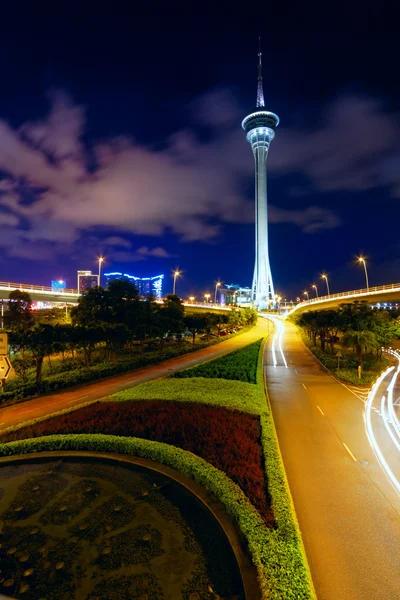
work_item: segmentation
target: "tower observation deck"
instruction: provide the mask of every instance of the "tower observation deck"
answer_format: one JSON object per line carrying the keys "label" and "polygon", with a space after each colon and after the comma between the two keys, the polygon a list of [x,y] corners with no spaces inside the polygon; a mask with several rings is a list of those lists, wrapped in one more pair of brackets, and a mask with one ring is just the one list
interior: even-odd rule
{"label": "tower observation deck", "polygon": [[267,180],[266,164],[270,142],[275,138],[275,129],[279,123],[279,117],[274,113],[265,110],[265,106],[263,90],[262,65],[262,55],[260,50],[258,56],[258,83],[256,109],[242,120],[242,127],[246,133],[246,140],[251,144],[255,162],[255,262],[252,286],[252,300],[259,310],[275,304],[275,295],[269,259],[268,238]]}

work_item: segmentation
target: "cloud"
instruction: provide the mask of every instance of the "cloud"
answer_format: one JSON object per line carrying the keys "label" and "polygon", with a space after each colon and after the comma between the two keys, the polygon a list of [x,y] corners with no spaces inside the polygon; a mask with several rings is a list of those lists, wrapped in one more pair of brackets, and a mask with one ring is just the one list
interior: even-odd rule
{"label": "cloud", "polygon": [[398,114],[386,112],[378,100],[364,96],[349,95],[336,98],[322,111],[319,126],[313,130],[289,131],[279,127],[274,145],[274,149],[269,158],[269,170],[278,174],[297,172],[307,176],[317,190],[327,192],[343,190],[350,191],[363,191],[386,185],[391,186],[393,194],[400,196],[400,162],[397,150],[398,139],[400,132],[400,118]]}
{"label": "cloud", "polygon": [[106,245],[121,247],[128,248],[129,250],[132,246],[132,243],[128,240],[118,236],[110,236],[105,239],[103,243]]}
{"label": "cloud", "polygon": [[[85,108],[74,103],[66,93],[54,90],[49,93],[50,109],[47,117],[25,123],[16,129],[0,119],[0,204],[3,226],[0,244],[10,255],[49,254],[68,252],[91,232],[106,230],[116,232],[101,242],[115,249],[123,257],[133,256],[138,260],[164,250],[157,247],[141,253],[132,249],[126,237],[133,234],[160,237],[166,230],[185,242],[217,240],[226,223],[251,223],[254,219],[254,201],[244,194],[243,181],[251,181],[254,168],[250,149],[240,128],[240,121],[244,113],[230,90],[220,89],[204,94],[189,106],[193,127],[177,131],[155,149],[141,145],[128,137],[113,138],[90,144],[81,142],[87,131]],[[400,126],[399,115],[389,112],[375,99],[364,96],[343,96],[334,99],[320,114],[318,124],[314,129],[288,129],[280,124],[268,161],[269,174],[275,178],[299,173],[307,179],[307,189],[321,192],[360,191],[386,186],[393,196],[400,196],[400,159],[397,148]],[[341,220],[332,209],[318,206],[297,193],[292,196],[293,205],[284,209],[270,205],[271,222],[290,223],[309,233],[339,226]],[[211,135],[199,137],[195,127],[199,125],[210,128]],[[290,187],[285,195],[290,201]]]}
{"label": "cloud", "polygon": [[269,208],[269,214],[270,222],[275,223],[290,223],[298,226],[306,233],[314,233],[321,230],[332,229],[338,227],[340,224],[340,218],[331,210],[314,206],[301,210],[287,210],[278,208],[274,206]]}
{"label": "cloud", "polygon": [[160,247],[156,247],[152,249],[150,249],[146,246],[142,246],[137,250],[137,254],[144,257],[148,257],[169,258],[173,256],[167,252],[164,248]]}

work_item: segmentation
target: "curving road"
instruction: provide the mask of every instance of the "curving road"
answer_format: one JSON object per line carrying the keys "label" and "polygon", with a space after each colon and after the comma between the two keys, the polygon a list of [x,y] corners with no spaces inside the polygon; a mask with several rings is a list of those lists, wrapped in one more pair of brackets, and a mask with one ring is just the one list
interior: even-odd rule
{"label": "curving road", "polygon": [[223,355],[240,348],[257,340],[266,335],[270,328],[270,324],[263,319],[259,319],[257,325],[250,330],[227,340],[206,348],[150,366],[88,384],[83,385],[76,388],[37,398],[20,403],[0,408],[0,432],[10,426],[42,416],[49,415],[55,412],[93,400],[99,399],[106,396],[157,378],[169,375],[174,372]]}
{"label": "curving road", "polygon": [[[284,321],[280,345],[287,363],[286,367],[279,349],[278,338],[270,340],[266,354],[266,371],[269,396],[284,463],[316,590],[319,600],[398,600],[400,596],[400,499],[399,494],[378,461],[367,436],[364,420],[365,395],[357,393],[354,388],[344,386],[324,370],[303,344],[293,324]],[[376,437],[380,442],[395,472],[400,475],[400,454],[394,458],[394,445],[390,448],[384,423],[380,416],[379,404],[394,373],[393,369],[378,386],[372,419]]]}

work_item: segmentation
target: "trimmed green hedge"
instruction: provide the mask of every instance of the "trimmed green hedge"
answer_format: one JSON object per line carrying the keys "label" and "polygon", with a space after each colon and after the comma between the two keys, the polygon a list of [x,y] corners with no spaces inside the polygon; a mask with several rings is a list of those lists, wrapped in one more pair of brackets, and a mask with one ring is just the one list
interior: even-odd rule
{"label": "trimmed green hedge", "polygon": [[233,380],[237,380],[254,384],[257,382],[257,365],[262,339],[261,339],[241,349],[232,352],[226,355],[191,368],[172,374],[170,378],[189,378],[194,377],[217,378]]}
{"label": "trimmed green hedge", "polygon": [[228,381],[224,379],[208,379],[200,377],[182,379],[161,379],[138,385],[114,394],[103,400],[106,401],[154,400],[167,401],[175,401],[190,402],[213,405],[242,411],[254,414],[258,414],[265,409],[265,400],[261,399],[257,389],[254,385],[238,381]]}
{"label": "trimmed green hedge", "polygon": [[32,439],[4,444],[0,444],[0,456],[6,456],[45,451],[74,450],[100,452],[111,452],[148,458],[172,467],[187,475],[211,492],[223,503],[246,537],[258,573],[258,577],[263,599],[307,599],[312,598],[311,590],[304,579],[306,574],[305,567],[296,560],[296,539],[288,548],[287,535],[282,538],[281,532],[266,528],[259,514],[238,486],[231,481],[226,475],[199,457],[170,445],[134,438],[100,435],[60,435]]}

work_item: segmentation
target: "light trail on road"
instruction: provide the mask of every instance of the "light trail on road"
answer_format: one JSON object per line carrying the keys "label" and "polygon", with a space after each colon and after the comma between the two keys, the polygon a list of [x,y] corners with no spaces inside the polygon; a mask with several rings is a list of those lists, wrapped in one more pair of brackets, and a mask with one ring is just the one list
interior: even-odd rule
{"label": "light trail on road", "polygon": [[273,359],[273,363],[274,367],[278,366],[278,363],[276,355],[276,345],[278,345],[279,352],[283,363],[286,369],[288,367],[285,355],[283,349],[284,324],[281,320],[274,316],[261,314],[259,315],[270,320],[274,323],[276,330],[273,337],[271,349]]}

